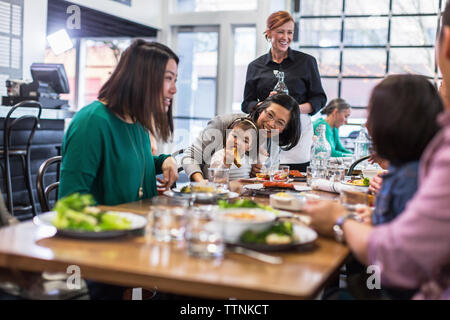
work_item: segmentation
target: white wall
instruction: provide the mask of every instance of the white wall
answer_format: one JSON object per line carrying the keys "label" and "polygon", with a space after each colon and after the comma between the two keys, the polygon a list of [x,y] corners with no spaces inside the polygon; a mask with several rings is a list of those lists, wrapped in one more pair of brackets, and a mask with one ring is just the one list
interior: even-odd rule
{"label": "white wall", "polygon": [[23,39],[23,79],[31,79],[30,67],[33,62],[44,62],[46,43],[47,15],[47,0],[24,0],[24,16]]}
{"label": "white wall", "polygon": [[159,29],[162,29],[162,1],[168,1],[166,0],[132,0],[132,6],[130,7],[120,3],[108,0],[70,0],[70,2],[82,5],[83,6],[113,15],[132,21],[149,26]]}

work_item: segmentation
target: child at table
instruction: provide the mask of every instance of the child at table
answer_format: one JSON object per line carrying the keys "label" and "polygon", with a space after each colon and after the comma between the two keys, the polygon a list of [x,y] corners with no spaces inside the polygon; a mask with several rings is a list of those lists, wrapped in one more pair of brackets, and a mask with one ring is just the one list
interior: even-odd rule
{"label": "child at table", "polygon": [[374,88],[369,103],[367,125],[368,131],[372,138],[374,149],[378,155],[389,163],[388,172],[384,174],[381,188],[377,194],[374,211],[372,215],[372,224],[377,225],[389,222],[396,218],[405,208],[408,202],[414,195],[418,187],[418,176],[419,160],[426,147],[439,130],[439,126],[437,122],[437,117],[443,110],[443,105],[433,85],[424,77],[416,75],[395,75],[387,78]]}
{"label": "child at table", "polygon": [[210,168],[230,168],[230,180],[249,178],[251,170],[251,162],[256,156],[256,143],[258,131],[254,122],[248,118],[240,118],[233,122],[226,131],[225,148],[220,149],[213,154],[211,161]]}

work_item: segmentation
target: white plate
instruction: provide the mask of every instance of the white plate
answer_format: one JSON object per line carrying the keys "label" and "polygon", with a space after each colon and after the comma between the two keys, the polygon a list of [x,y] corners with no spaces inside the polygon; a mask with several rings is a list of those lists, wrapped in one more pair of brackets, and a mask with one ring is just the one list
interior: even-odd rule
{"label": "white plate", "polygon": [[268,244],[261,244],[241,243],[243,242],[235,243],[229,243],[234,244],[254,250],[259,251],[270,251],[275,252],[295,250],[300,247],[312,244],[316,240],[318,236],[317,232],[310,228],[299,224],[294,224],[293,228],[294,233],[298,240],[293,243],[287,244],[272,245]]}
{"label": "white plate", "polygon": [[[243,187],[250,190],[260,190],[264,188],[263,185],[264,184],[247,184],[249,185],[244,185]],[[300,192],[303,191],[309,191],[313,190],[311,188],[306,186],[302,186],[294,185],[295,190]],[[288,190],[290,189],[285,189]]]}
{"label": "white plate", "polygon": [[[180,197],[188,199],[191,198],[191,194],[189,193],[182,193],[179,188],[175,188],[171,190],[167,190],[163,192],[163,195],[165,195],[169,197]],[[226,192],[218,195],[219,200],[220,199],[233,199],[239,197],[239,194],[234,192],[230,192],[228,191]]]}
{"label": "white plate", "polygon": [[[114,230],[94,232],[92,231],[85,231],[66,229],[57,229],[57,234],[63,236],[74,238],[85,239],[103,239],[119,237],[127,235],[137,235],[144,230],[147,225],[147,219],[144,217],[136,214],[125,212],[113,212],[109,211],[109,213],[115,214],[121,217],[128,219],[131,223],[131,228],[126,230]],[[40,225],[53,226],[53,220],[57,213],[54,211],[37,215],[33,220],[35,224]]]}

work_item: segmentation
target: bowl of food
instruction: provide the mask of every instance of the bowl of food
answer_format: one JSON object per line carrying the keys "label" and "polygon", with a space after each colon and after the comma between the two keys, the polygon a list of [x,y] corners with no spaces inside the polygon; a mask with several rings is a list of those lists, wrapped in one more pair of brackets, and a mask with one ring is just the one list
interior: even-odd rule
{"label": "bowl of food", "polygon": [[270,195],[270,205],[275,208],[282,209],[293,210],[298,211],[302,209],[306,202],[306,198],[304,196],[290,192],[281,192],[274,194]]}
{"label": "bowl of food", "polygon": [[220,210],[215,219],[216,225],[221,228],[223,235],[225,241],[229,243],[237,243],[243,233],[250,230],[251,231],[257,232],[265,230],[271,226],[276,221],[276,213],[267,210],[257,209],[237,208],[235,209],[226,209]]}

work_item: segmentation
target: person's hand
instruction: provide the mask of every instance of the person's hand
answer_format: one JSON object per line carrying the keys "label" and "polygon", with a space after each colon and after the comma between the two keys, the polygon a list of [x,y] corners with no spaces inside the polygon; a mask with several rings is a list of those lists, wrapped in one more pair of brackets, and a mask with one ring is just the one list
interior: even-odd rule
{"label": "person's hand", "polygon": [[269,95],[270,98],[272,96],[278,94],[278,92],[276,91],[271,91]]}
{"label": "person's hand", "polygon": [[258,173],[261,173],[262,171],[263,165],[258,163],[259,164],[253,164],[251,170],[250,177],[256,177],[257,172]]}
{"label": "person's hand", "polygon": [[356,212],[358,215],[362,220],[362,222],[367,224],[372,225],[372,217],[373,209],[369,207],[365,206],[364,206],[360,208],[356,208]]}
{"label": "person's hand", "polygon": [[174,158],[173,157],[169,157],[162,163],[162,168],[164,179],[157,178],[159,179],[157,180],[161,183],[160,187],[168,189],[169,188],[178,180],[178,171],[177,164]]}
{"label": "person's hand", "polygon": [[369,185],[369,192],[373,193],[374,194],[378,194],[382,186],[383,179],[382,176],[387,173],[384,172],[383,173],[379,173],[370,180]]}
{"label": "person's hand", "polygon": [[311,227],[321,234],[325,236],[334,236],[333,227],[337,219],[347,213],[346,209],[336,201],[313,201],[309,200],[307,204],[304,208],[304,212],[311,217]]}
{"label": "person's hand", "polygon": [[235,156],[234,153],[234,149],[225,149],[223,162],[222,165],[222,166],[226,168],[230,168],[234,161]]}
{"label": "person's hand", "polygon": [[368,160],[369,163],[372,164],[377,163],[382,169],[387,170],[389,166],[389,161],[384,159],[377,155],[379,154],[375,153],[372,153],[374,154],[371,154],[369,159]]}

